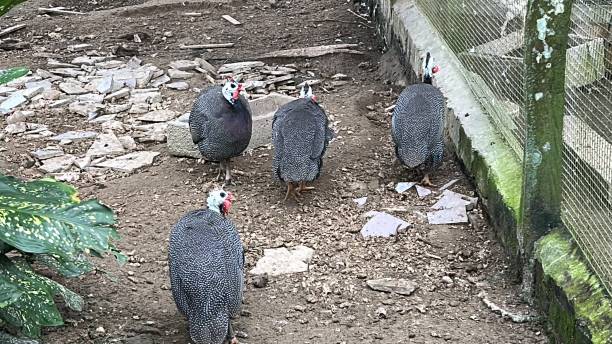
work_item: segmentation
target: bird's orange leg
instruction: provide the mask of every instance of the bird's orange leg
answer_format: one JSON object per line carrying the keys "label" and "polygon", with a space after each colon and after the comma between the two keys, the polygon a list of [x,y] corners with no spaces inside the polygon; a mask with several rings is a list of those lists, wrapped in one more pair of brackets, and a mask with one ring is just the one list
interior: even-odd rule
{"label": "bird's orange leg", "polygon": [[314,187],[310,186],[306,186],[304,181],[301,181],[299,185],[299,192],[310,191],[315,189]]}
{"label": "bird's orange leg", "polygon": [[427,173],[426,173],[421,181],[421,184],[425,186],[435,187],[435,185],[431,182],[429,178],[429,174]]}
{"label": "bird's orange leg", "polygon": [[284,199],[284,202],[286,202],[290,194],[292,194],[295,198],[294,193],[294,187],[293,183],[289,182],[287,184],[287,190],[286,195]]}

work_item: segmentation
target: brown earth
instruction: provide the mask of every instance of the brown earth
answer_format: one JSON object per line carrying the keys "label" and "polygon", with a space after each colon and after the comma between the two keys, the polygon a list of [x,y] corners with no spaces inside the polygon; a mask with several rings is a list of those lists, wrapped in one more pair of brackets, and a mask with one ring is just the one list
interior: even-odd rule
{"label": "brown earth", "polygon": [[[0,52],[1,67],[23,65],[44,67],[49,56],[66,62],[77,55],[65,51],[66,46],[87,41],[106,54],[123,41],[119,35],[145,31],[147,39],[139,46],[141,60],[163,67],[175,59],[192,58],[197,54],[177,48],[181,44],[236,42],[235,48],[205,52],[201,55],[216,65],[228,62],[248,60],[271,50],[335,43],[359,43],[365,55],[333,55],[312,59],[267,60],[268,63],[294,63],[324,79],[336,73],[348,74],[350,83],[333,89],[315,90],[340,132],[328,151],[322,176],[301,206],[283,203],[284,187],[271,178],[271,150],[262,148],[235,160],[236,185],[231,188],[238,200],[231,216],[240,231],[246,250],[248,272],[267,247],[306,245],[317,250],[308,273],[271,278],[269,286],[256,290],[248,277],[243,314],[234,322],[243,343],[548,343],[540,324],[515,324],[491,312],[477,295],[484,289],[492,301],[513,312],[534,312],[520,302],[519,290],[506,266],[507,262],[479,210],[475,211],[475,225],[433,226],[424,217],[435,196],[420,200],[412,190],[401,196],[393,190],[395,183],[415,178],[396,164],[389,134],[389,116],[383,109],[394,103],[400,89],[389,85],[379,71],[382,49],[372,23],[365,23],[347,10],[359,10],[349,1],[279,1],[279,8],[271,8],[267,1],[125,1],[31,0],[2,18],[2,28],[19,20],[29,27],[11,36],[32,43],[28,50]],[[176,309],[170,293],[166,252],[170,227],[187,211],[202,206],[208,184],[216,174],[215,165],[169,156],[165,145],[150,145],[145,148],[163,152],[154,165],[131,175],[107,174],[101,177],[82,178],[76,182],[85,198],[98,198],[117,210],[122,241],[117,245],[132,256],[127,266],[119,267],[110,258],[100,262],[100,268],[111,275],[93,274],[65,282],[68,287],[86,297],[87,309],[80,313],[65,311],[66,326],[45,330],[45,343],[187,343],[185,321]],[[10,137],[0,142],[0,167],[4,172],[26,178],[38,177],[43,174],[28,162],[28,151],[45,146],[45,141]],[[397,207],[395,214],[414,224],[396,239],[364,240],[359,233],[366,211]],[[53,132],[98,128],[77,115],[39,110],[34,121],[48,125]],[[369,290],[364,280],[385,277],[408,278],[420,285],[412,296],[391,295]],[[475,191],[450,153],[433,180],[439,186],[456,177],[461,180],[452,190],[470,195]],[[84,16],[37,17],[36,8],[50,4],[87,12],[101,8]],[[172,108],[186,113],[195,97],[195,92],[163,91]],[[219,17],[228,13],[245,24],[237,28]],[[67,147],[68,152],[83,153],[91,141]],[[351,199],[368,195],[368,204],[359,210]],[[203,17],[184,17],[183,12],[204,12]],[[49,32],[61,32],[61,38],[50,39]],[[453,283],[444,283],[443,276],[451,276]],[[163,32],[172,31],[172,37],[164,39]],[[386,310],[386,316],[380,316],[380,306]]]}

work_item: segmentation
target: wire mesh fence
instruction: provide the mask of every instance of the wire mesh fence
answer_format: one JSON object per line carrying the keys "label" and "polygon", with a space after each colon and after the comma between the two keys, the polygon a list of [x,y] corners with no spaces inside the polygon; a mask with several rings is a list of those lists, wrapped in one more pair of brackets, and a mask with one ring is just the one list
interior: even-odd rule
{"label": "wire mesh fence", "polygon": [[572,10],[572,17],[567,54],[566,79],[566,111],[564,121],[564,143],[562,201],[562,220],[581,247],[592,267],[604,282],[609,292],[612,293],[612,5],[611,1],[575,0]]}
{"label": "wire mesh fence", "polygon": [[[563,137],[564,142],[562,196],[562,220],[574,237],[593,268],[612,295],[612,2],[608,0],[574,0],[572,11],[566,66],[566,104]],[[523,92],[525,84],[524,45],[524,30],[527,0],[416,0],[417,4],[441,35],[462,64],[462,71],[474,93],[498,130],[516,154],[522,162],[526,129]]]}
{"label": "wire mesh fence", "polygon": [[527,0],[416,0],[419,6],[439,32],[464,66],[464,76],[499,130],[517,155],[518,159],[522,160],[523,154],[525,125],[523,88],[524,84],[523,43],[523,30]]}

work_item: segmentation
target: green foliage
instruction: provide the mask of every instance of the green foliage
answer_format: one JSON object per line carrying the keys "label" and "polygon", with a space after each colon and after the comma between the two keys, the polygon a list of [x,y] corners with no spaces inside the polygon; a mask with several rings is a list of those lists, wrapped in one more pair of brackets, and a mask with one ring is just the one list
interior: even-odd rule
{"label": "green foliage", "polygon": [[6,84],[7,83],[13,80],[23,76],[29,73],[29,68],[19,67],[17,68],[13,68],[0,72],[0,85]]}
{"label": "green foliage", "polygon": [[95,267],[89,260],[89,255],[100,257],[106,254],[113,254],[121,265],[127,259],[110,241],[120,239],[114,227],[115,217],[112,210],[95,200],[80,201],[76,188],[49,178],[26,182],[0,174],[0,320],[13,327],[21,329],[23,334],[30,337],[40,337],[41,327],[62,325],[63,321],[54,301],[54,296],[58,295],[62,296],[67,306],[75,310],[81,310],[83,301],[80,296],[48,278],[38,275],[27,262],[32,261],[44,264],[66,277],[75,277],[92,271]]}
{"label": "green foliage", "polygon": [[[13,7],[25,1],[26,0],[0,0],[0,16],[4,15],[6,13]],[[2,84],[1,81],[0,84]]]}

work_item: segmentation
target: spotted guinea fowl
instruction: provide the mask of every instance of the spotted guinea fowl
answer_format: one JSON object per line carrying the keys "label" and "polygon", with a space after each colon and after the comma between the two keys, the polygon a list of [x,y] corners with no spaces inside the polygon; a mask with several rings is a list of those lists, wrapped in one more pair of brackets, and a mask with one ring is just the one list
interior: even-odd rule
{"label": "spotted guinea fowl", "polygon": [[429,174],[440,166],[443,158],[444,144],[444,133],[445,101],[443,95],[439,89],[432,85],[433,76],[440,69],[434,65],[432,56],[428,52],[422,62],[422,83],[408,86],[399,96],[392,117],[392,135],[395,145],[395,153],[400,162],[409,168],[420,170],[425,174],[421,182],[425,185],[433,186],[429,179]]}
{"label": "spotted guinea fowl", "polygon": [[230,220],[226,218],[234,199],[231,193],[220,190],[211,191],[207,200],[208,209],[201,209],[189,212],[181,218],[171,231],[169,247],[169,270],[172,294],[178,309],[188,320],[190,338],[197,344],[206,344],[237,343],[230,321],[231,317],[237,315],[241,306],[243,289],[244,259],[243,248],[236,228]]}
{"label": "spotted guinea fowl", "polygon": [[247,100],[241,95],[242,85],[229,78],[224,86],[212,86],[202,91],[195,102],[189,117],[189,125],[192,139],[205,159],[221,163],[218,179],[225,168],[225,183],[229,183],[231,179],[231,172],[230,159],[239,155],[248,147],[252,133],[252,114]]}
{"label": "spotted guinea fowl", "polygon": [[329,127],[329,123],[326,113],[317,102],[310,86],[306,85],[301,89],[300,98],[281,106],[274,116],[272,125],[273,133],[273,143],[275,150],[273,162],[273,169],[277,178],[287,183],[287,191],[285,201],[290,194],[296,201],[301,192],[314,189],[306,186],[306,182],[312,182],[320,176],[324,156],[327,146],[333,135]]}

